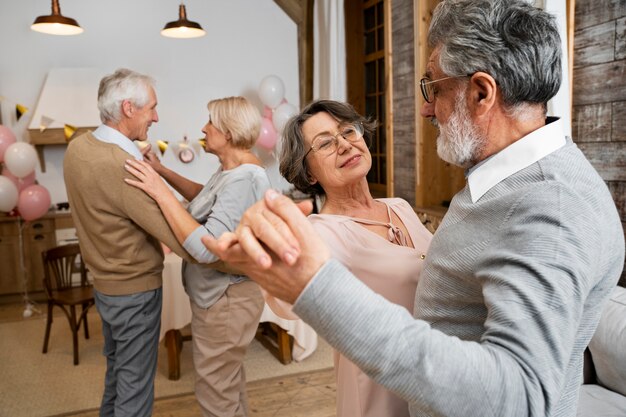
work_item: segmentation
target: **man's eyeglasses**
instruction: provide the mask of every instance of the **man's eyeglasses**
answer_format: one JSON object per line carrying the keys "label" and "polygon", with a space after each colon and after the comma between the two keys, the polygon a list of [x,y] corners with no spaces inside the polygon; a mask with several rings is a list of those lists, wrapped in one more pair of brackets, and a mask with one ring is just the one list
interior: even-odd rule
{"label": "man's eyeglasses", "polygon": [[337,151],[339,141],[337,137],[339,136],[343,137],[346,141],[353,143],[360,141],[363,137],[364,131],[363,126],[359,123],[340,126],[339,130],[335,135],[327,134],[320,136],[313,140],[312,145],[303,158],[304,159],[311,151],[325,155],[330,155]]}
{"label": "man's eyeglasses", "polygon": [[433,84],[442,81],[454,78],[458,78],[471,77],[471,75],[467,75],[465,76],[451,76],[442,78],[435,80],[431,80],[425,77],[420,80],[420,88],[423,96],[426,102],[431,103],[433,102],[435,94]]}

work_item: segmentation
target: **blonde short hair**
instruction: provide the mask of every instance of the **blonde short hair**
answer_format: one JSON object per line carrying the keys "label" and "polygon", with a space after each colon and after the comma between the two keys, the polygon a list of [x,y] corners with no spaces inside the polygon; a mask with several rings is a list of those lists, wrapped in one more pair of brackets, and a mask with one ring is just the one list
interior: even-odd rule
{"label": "blonde short hair", "polygon": [[244,97],[236,96],[238,97],[228,97],[209,101],[207,106],[209,111],[211,123],[221,132],[225,134],[230,134],[232,145],[238,148],[249,149],[253,147],[260,133],[261,125],[261,116],[259,111],[249,100]]}

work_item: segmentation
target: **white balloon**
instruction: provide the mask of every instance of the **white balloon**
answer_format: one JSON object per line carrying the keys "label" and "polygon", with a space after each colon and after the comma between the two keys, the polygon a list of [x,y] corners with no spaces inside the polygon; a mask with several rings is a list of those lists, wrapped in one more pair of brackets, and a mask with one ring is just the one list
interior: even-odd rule
{"label": "white balloon", "polygon": [[17,204],[19,195],[18,190],[14,183],[8,178],[4,176],[0,176],[0,211],[5,212],[9,212],[15,208]]}
{"label": "white balloon", "polygon": [[24,142],[17,142],[8,147],[4,156],[4,161],[9,171],[19,178],[22,178],[27,176],[33,172],[37,164],[38,160],[36,150],[31,144]]}
{"label": "white balloon", "polygon": [[293,116],[297,114],[297,108],[293,105],[286,102],[281,104],[274,110],[273,115],[272,121],[275,128],[278,133],[281,133],[287,121]]}
{"label": "white balloon", "polygon": [[283,99],[285,90],[283,81],[278,77],[274,75],[269,75],[264,78],[261,82],[259,88],[259,95],[261,100],[263,104],[273,109],[279,105]]}

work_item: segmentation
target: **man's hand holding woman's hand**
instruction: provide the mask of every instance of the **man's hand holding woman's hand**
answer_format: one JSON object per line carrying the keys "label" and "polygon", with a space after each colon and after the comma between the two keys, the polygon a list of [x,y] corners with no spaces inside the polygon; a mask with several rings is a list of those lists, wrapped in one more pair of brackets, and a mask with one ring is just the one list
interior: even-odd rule
{"label": "man's hand holding woman's hand", "polygon": [[253,279],[271,294],[291,303],[295,301],[307,284],[324,263],[330,258],[330,252],[304,215],[311,212],[312,207],[309,201],[297,204],[273,190],[268,190],[263,200],[259,201],[245,212],[235,233],[225,233],[217,240],[207,236],[203,237],[203,242],[209,250]]}

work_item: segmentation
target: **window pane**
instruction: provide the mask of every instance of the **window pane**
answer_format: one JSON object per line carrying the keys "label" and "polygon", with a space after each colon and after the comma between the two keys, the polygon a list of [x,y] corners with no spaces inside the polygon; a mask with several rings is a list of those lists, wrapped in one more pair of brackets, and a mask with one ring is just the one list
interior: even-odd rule
{"label": "window pane", "polygon": [[365,31],[371,30],[372,29],[376,26],[375,17],[375,9],[374,7],[370,7],[364,10],[364,27]]}
{"label": "window pane", "polygon": [[381,51],[384,50],[384,27],[383,29],[382,27],[377,30],[377,50]]}
{"label": "window pane", "polygon": [[376,120],[378,125],[368,146],[372,155],[372,166],[366,178],[379,195],[384,195],[386,186],[386,130],[385,103],[386,86],[385,53],[385,0],[367,0],[363,3],[362,16],[364,29],[362,33],[364,45],[364,53],[362,64],[363,86],[364,90],[361,97],[364,101],[363,116]]}
{"label": "window pane", "polygon": [[377,117],[376,106],[376,96],[368,96],[367,98],[366,96],[365,107],[365,116],[368,117],[376,118]]}
{"label": "window pane", "polygon": [[376,52],[376,46],[375,31],[370,31],[372,32],[366,32],[365,34],[364,49],[364,54],[367,55]]}
{"label": "window pane", "polygon": [[384,59],[380,59],[376,62],[378,62],[378,91],[384,94],[385,90],[385,72]]}
{"label": "window pane", "polygon": [[370,170],[367,175],[368,182],[374,183],[378,183],[378,177],[377,173],[378,169],[378,158],[374,157],[372,157],[372,166]]}
{"label": "window pane", "polygon": [[365,90],[366,94],[371,94],[376,92],[377,81],[376,76],[376,61],[370,62],[365,65]]}

